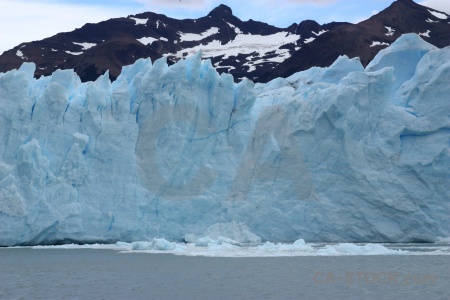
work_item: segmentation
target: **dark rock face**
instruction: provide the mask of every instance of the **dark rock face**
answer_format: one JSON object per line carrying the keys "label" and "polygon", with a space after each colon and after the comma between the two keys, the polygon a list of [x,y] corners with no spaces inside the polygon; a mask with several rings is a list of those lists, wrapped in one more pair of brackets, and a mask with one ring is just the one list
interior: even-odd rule
{"label": "dark rock face", "polygon": [[233,15],[231,8],[225,5],[220,5],[204,17],[194,20],[190,19],[178,20],[159,14],[147,12],[124,18],[112,19],[95,24],[88,24],[71,32],[61,33],[43,40],[21,44],[3,53],[0,57],[0,73],[19,67],[25,61],[35,62],[37,66],[36,76],[49,75],[57,69],[74,68],[83,81],[94,80],[109,69],[111,79],[117,78],[122,66],[131,64],[140,58],[150,57],[153,61],[166,55],[170,64],[201,49],[204,51],[203,58],[210,58],[214,66],[221,72],[231,73],[237,81],[244,76],[258,82],[266,82],[277,77],[286,77],[296,72],[315,66],[323,67],[328,66],[339,56],[360,57],[362,64],[367,65],[379,51],[395,41],[401,34],[413,32],[421,34],[423,39],[438,47],[450,46],[450,16],[446,20],[444,13],[436,14],[434,10],[417,4],[411,0],[397,0],[385,10],[358,24],[332,22],[328,24],[321,25],[309,19],[285,28],[279,28],[257,21],[242,21]]}

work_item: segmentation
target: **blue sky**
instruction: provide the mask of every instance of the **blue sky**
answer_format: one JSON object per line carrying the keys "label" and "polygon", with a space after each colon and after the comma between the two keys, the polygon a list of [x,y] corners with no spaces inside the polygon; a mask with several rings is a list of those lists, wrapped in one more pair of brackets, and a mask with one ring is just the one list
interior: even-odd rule
{"label": "blue sky", "polygon": [[[389,6],[394,0],[245,0],[104,0],[0,0],[0,53],[24,42],[43,39],[59,32],[70,31],[89,22],[94,23],[114,17],[121,17],[146,11],[152,11],[164,14],[176,18],[197,18],[205,15],[216,6],[222,3],[231,7],[235,15],[243,20],[251,19],[264,22],[281,27],[286,27],[293,23],[297,23],[308,18],[321,23],[336,21],[358,22],[365,19]],[[417,2],[450,14],[450,0],[414,0]]]}

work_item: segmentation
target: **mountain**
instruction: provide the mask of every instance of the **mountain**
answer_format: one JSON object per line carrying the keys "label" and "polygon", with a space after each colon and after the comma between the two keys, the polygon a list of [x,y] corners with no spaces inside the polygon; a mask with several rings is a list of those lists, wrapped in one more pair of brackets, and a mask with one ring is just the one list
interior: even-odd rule
{"label": "mountain", "polygon": [[268,81],[277,77],[286,77],[300,70],[305,70],[315,66],[324,67],[328,66],[332,63],[341,55],[346,55],[350,57],[359,57],[365,67],[375,56],[378,52],[392,43],[404,33],[417,33],[426,41],[440,48],[450,45],[450,16],[418,4],[411,0],[397,0],[384,10],[368,19],[357,24],[340,24],[325,34],[315,39],[313,43],[309,43],[294,53],[274,70],[260,76],[260,81]]}
{"label": "mountain", "polygon": [[355,24],[334,22],[321,25],[309,19],[285,28],[280,28],[252,20],[242,21],[233,15],[231,8],[225,5],[220,5],[211,11],[207,16],[197,19],[178,20],[159,14],[148,12],[122,18],[111,19],[97,24],[88,24],[71,32],[61,33],[45,39],[28,43],[23,43],[3,53],[0,57],[0,72],[16,69],[24,62],[33,62],[37,64],[36,76],[49,75],[57,69],[74,69],[83,81],[94,80],[108,69],[111,79],[116,78],[123,66],[131,64],[140,58],[150,57],[153,61],[165,55],[171,64],[202,49],[204,58],[210,58],[218,71],[232,74],[237,82],[245,77],[258,82],[266,82],[277,77],[286,77],[296,72],[315,66],[325,67],[330,65],[341,55],[360,58],[364,66],[368,64],[380,50],[385,48],[404,33],[418,33],[428,42],[438,47],[450,46],[450,16],[417,4],[411,0],[397,0],[389,7],[365,21]]}
{"label": "mountain", "polygon": [[234,84],[232,75],[221,74],[198,54],[167,67],[165,60],[141,59],[125,68],[114,82],[104,75],[93,82],[82,83],[73,70],[57,70],[51,76],[33,79],[35,64],[26,63],[18,70],[0,74],[0,246],[75,243],[104,243],[149,241],[156,237],[174,241],[193,240],[193,236],[244,238],[240,242],[272,241],[289,242],[302,238],[310,242],[431,242],[450,235],[450,151],[449,147],[450,133],[450,47],[439,49],[414,34],[406,34],[378,54],[365,69],[359,60],[342,56],[327,68],[314,68],[263,84],[256,84],[246,79]]}

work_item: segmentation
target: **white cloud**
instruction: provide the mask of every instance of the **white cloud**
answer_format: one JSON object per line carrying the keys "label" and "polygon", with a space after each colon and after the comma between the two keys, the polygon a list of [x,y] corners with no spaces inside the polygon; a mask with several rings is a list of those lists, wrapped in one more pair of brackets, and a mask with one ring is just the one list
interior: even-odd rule
{"label": "white cloud", "polygon": [[422,1],[417,3],[434,9],[440,11],[450,14],[450,1],[448,0],[425,0],[427,1]]}
{"label": "white cloud", "polygon": [[373,16],[379,13],[379,11],[377,10],[373,10],[372,9],[371,14],[368,18],[367,16],[361,17],[357,17],[352,21],[351,22],[351,23],[356,24],[357,24],[368,19]]}
{"label": "white cloud", "polygon": [[199,10],[207,8],[211,3],[211,1],[205,0],[133,0],[136,2],[140,3],[145,4],[147,8],[151,8],[156,6],[159,7],[182,8],[186,8],[190,9]]}
{"label": "white cloud", "polygon": [[115,17],[121,17],[139,12],[128,11],[123,8],[108,8],[107,6],[91,5],[78,5],[49,3],[43,2],[39,3],[20,0],[0,0],[0,7],[1,15],[0,22],[0,54],[14,47],[23,42],[27,42],[44,39],[60,32],[65,32],[70,31],[83,26],[86,22],[95,23]]}
{"label": "white cloud", "polygon": [[[132,0],[145,5],[149,9],[157,7],[158,8],[186,8],[194,10],[201,10],[208,9],[221,3],[223,1],[213,0]],[[263,4],[275,5],[279,7],[286,5],[305,5],[305,4],[317,6],[325,6],[337,3],[339,0],[273,0],[255,1],[247,0],[245,6],[251,7]],[[423,1],[417,1],[418,3],[450,14],[450,0],[425,0]],[[241,5],[243,4],[239,1],[224,1],[227,2],[235,2]]]}
{"label": "white cloud", "polygon": [[301,5],[306,4],[310,4],[317,5],[321,6],[331,4],[336,2],[336,0],[282,0],[280,1],[271,1],[273,2],[280,3],[280,2],[284,3],[299,4]]}
{"label": "white cloud", "polygon": [[[139,3],[145,4],[147,8],[153,9],[162,8],[186,8],[194,10],[201,10],[210,9],[218,5],[223,2],[228,2],[227,5],[231,5],[231,3],[242,6],[249,7],[260,7],[268,4],[272,6],[276,6],[280,7],[284,5],[300,5],[309,4],[317,6],[322,6],[334,3],[338,0],[273,0],[255,1],[247,0],[245,4],[240,1],[229,1],[207,0],[132,0]],[[233,7],[237,9],[237,6]]]}

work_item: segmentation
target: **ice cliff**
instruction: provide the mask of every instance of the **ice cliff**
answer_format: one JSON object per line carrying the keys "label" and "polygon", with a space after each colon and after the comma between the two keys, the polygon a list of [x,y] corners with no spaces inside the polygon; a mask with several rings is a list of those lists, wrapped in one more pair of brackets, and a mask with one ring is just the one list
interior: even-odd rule
{"label": "ice cliff", "polygon": [[104,242],[150,240],[157,236],[179,242],[187,236],[203,236],[207,232],[243,240],[293,241],[303,237],[306,241],[385,242],[433,241],[439,236],[450,236],[450,47],[437,49],[413,34],[405,35],[379,54],[365,70],[357,59],[341,57],[329,68],[313,68],[284,79],[280,78],[266,84],[254,84],[247,79],[236,85],[230,75],[219,75],[209,61],[201,61],[201,53],[168,67],[164,59],[152,63],[147,59],[126,67],[112,84],[106,74],[94,82],[82,83],[72,70],[55,71],[52,76],[33,79],[35,65],[24,63],[20,69],[0,74],[0,246],[75,242]]}

